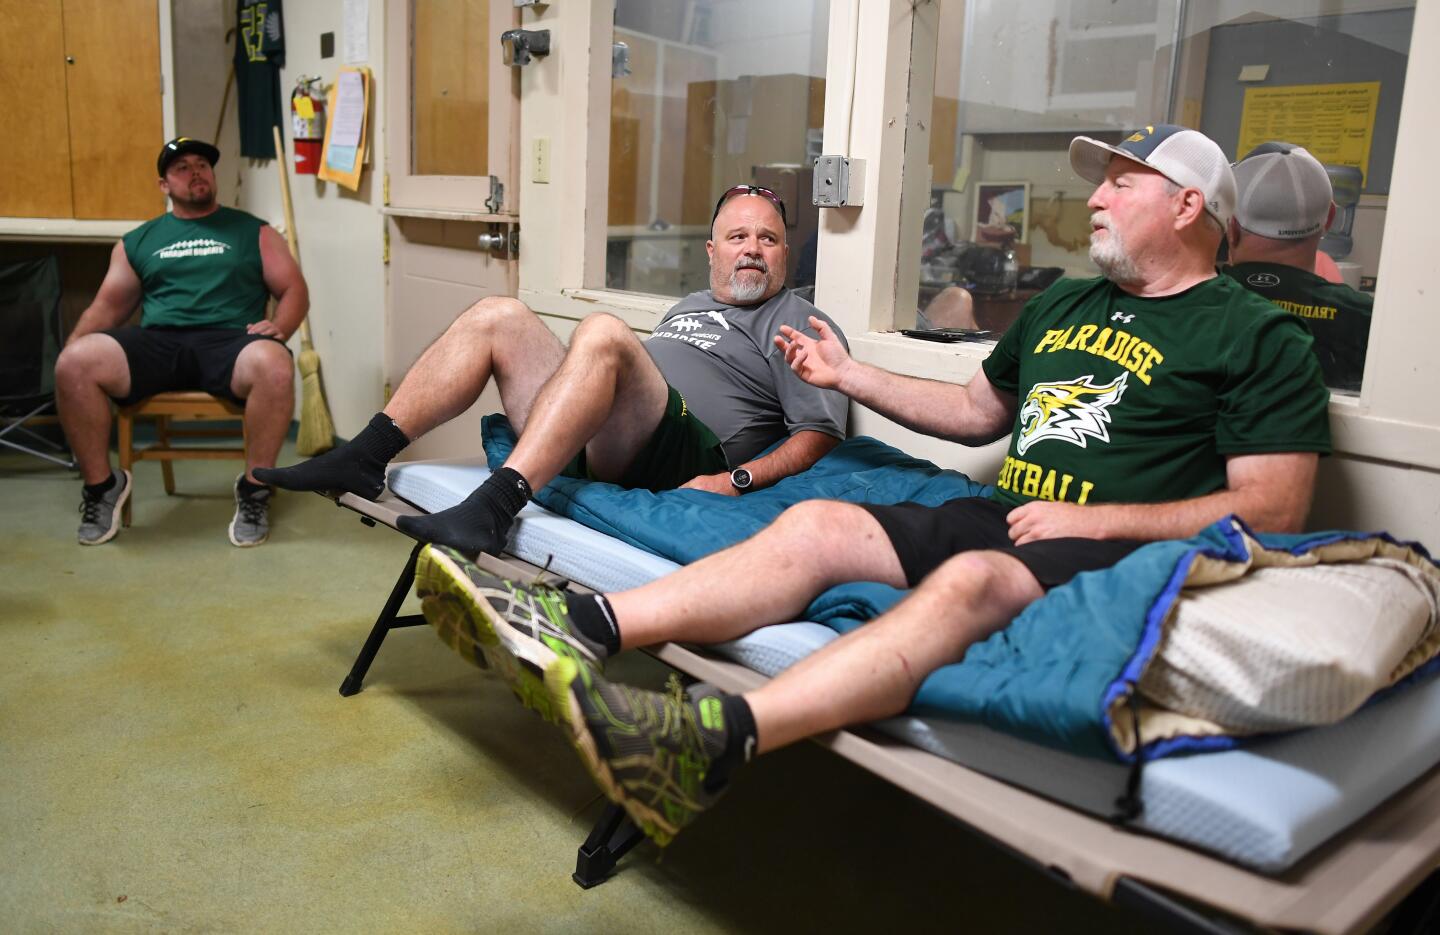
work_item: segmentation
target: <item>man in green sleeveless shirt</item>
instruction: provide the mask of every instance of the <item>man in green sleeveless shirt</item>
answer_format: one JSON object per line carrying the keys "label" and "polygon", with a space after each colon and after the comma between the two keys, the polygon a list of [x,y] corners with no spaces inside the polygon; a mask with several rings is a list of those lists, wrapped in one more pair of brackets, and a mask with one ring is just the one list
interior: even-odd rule
{"label": "man in green sleeveless shirt", "polygon": [[1330,179],[1322,164],[1304,149],[1289,143],[1273,142],[1262,145],[1233,167],[1237,185],[1236,211],[1227,231],[1231,264],[1223,271],[1243,285],[1304,321],[1314,338],[1314,346],[1327,384],[1336,389],[1355,392],[1360,389],[1374,299],[1343,284],[1330,282],[1316,274],[1314,267],[1318,244],[1335,215]]}
{"label": "man in green sleeveless shirt", "polygon": [[[84,482],[78,539],[84,546],[105,543],[118,532],[121,510],[131,491],[130,473],[111,468],[108,447],[112,404],[125,405],[166,390],[201,390],[243,404],[250,462],[235,483],[236,512],[229,526],[229,540],[239,547],[262,544],[268,536],[269,488],[254,481],[253,469],[273,466],[291,421],[293,406],[293,365],[285,343],[309,310],[308,288],[282,237],[263,221],[247,213],[218,205],[213,167],[220,153],[208,143],[182,136],[164,145],[157,160],[160,190],[170,197],[172,210],[125,235],[112,252],[110,264],[97,296],[81,317],[56,364],[56,388],[60,417]],[[121,327],[138,306],[142,309],[139,326]],[[268,298],[277,300],[273,319],[264,317]]]}
{"label": "man in green sleeveless shirt", "polygon": [[[812,318],[818,339],[786,327],[776,339],[793,371],[812,385],[831,388],[915,431],[972,445],[1011,439],[993,494],[928,506],[809,501],[792,507],[754,537],[637,589],[605,595],[564,594],[493,578],[455,551],[432,545],[422,552],[417,573],[428,616],[452,646],[472,647],[526,699],[546,699],[603,790],[662,844],[716,800],[747,759],[815,734],[902,713],[929,672],[962,658],[971,645],[1005,629],[1024,607],[1083,571],[1109,567],[1149,541],[1187,537],[1232,513],[1261,531],[1298,531],[1308,515],[1319,454],[1329,452],[1328,396],[1302,323],[1214,270],[1214,258],[1234,204],[1236,183],[1217,144],[1192,129],[1161,125],[1142,128],[1116,146],[1079,136],[1070,143],[1071,168],[1093,184],[1091,255],[1103,277],[1061,281],[1031,301],[966,386],[903,376],[855,361],[825,323]],[[707,643],[731,640],[767,624],[796,619],[822,590],[849,581],[873,581],[914,590],[888,613],[837,639],[752,692],[730,695],[702,683],[682,692],[656,693],[606,681],[598,663],[619,650],[670,641]]]}

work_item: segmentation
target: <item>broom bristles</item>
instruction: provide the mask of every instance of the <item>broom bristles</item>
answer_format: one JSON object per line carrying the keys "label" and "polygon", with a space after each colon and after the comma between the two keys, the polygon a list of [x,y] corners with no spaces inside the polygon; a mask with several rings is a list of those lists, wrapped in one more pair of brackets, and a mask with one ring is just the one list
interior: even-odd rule
{"label": "broom bristles", "polygon": [[302,397],[301,416],[296,445],[297,454],[308,457],[330,450],[334,444],[334,426],[324,397],[319,374],[319,355],[311,348],[304,348],[297,359],[297,367],[302,377]]}

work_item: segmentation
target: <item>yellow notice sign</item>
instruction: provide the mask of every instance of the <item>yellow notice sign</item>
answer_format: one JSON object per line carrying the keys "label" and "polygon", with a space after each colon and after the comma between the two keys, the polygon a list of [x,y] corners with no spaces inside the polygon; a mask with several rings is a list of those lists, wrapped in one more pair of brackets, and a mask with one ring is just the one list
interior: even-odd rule
{"label": "yellow notice sign", "polygon": [[1255,87],[1246,89],[1236,157],[1240,158],[1260,143],[1275,140],[1290,142],[1304,147],[1323,163],[1359,167],[1368,182],[1368,165],[1380,87],[1380,82]]}

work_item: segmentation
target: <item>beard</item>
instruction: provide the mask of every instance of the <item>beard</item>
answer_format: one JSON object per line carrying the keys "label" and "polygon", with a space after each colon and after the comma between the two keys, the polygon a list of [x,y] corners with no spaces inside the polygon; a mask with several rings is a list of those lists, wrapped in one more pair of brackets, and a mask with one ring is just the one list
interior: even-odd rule
{"label": "beard", "polygon": [[214,186],[204,185],[202,192],[197,195],[195,187],[187,185],[183,191],[172,189],[170,196],[172,201],[179,203],[190,209],[205,209],[214,205],[216,201],[216,191]]}
{"label": "beard", "polygon": [[1133,258],[1127,250],[1120,234],[1101,212],[1092,216],[1092,224],[1100,224],[1109,234],[1102,240],[1096,240],[1093,231],[1088,255],[1106,278],[1115,283],[1130,283],[1138,281],[1140,277],[1138,269]]}
{"label": "beard", "polygon": [[[733,301],[737,304],[747,304],[761,299],[770,288],[769,268],[763,259],[748,257],[740,257],[726,279]],[[740,276],[742,270],[754,270],[760,272],[761,276]],[[712,264],[712,278],[715,271]]]}

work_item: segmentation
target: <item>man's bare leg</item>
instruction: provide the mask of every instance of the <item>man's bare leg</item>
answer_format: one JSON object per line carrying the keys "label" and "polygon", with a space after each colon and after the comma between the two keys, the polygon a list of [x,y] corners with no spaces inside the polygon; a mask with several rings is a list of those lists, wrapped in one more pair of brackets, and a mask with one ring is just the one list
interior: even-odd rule
{"label": "man's bare leg", "polygon": [[347,444],[298,465],[280,469],[258,469],[257,480],[288,489],[323,491],[337,494],[347,491],[374,500],[383,492],[385,466],[413,440],[468,409],[494,377],[505,408],[517,430],[523,429],[538,390],[555,370],[564,354],[560,343],[539,318],[517,299],[489,296],[469,308],[420,357],[384,410]]}
{"label": "man's bare leg", "polygon": [[760,688],[745,695],[757,727],[759,752],[766,752],[826,731],[896,715],[906,709],[922,681],[938,667],[961,660],[967,648],[1006,626],[1025,607],[1043,594],[1040,584],[1018,559],[1000,552],[970,552],[955,556],[926,578],[910,596],[892,610],[803,659]]}
{"label": "man's bare leg", "polygon": [[505,465],[523,475],[533,489],[543,487],[584,447],[589,469],[597,478],[618,480],[641,448],[648,442],[664,413],[668,395],[668,385],[634,333],[620,318],[602,314],[587,317],[576,329],[562,363],[534,400],[527,424]]}
{"label": "man's bare leg", "polygon": [[104,482],[111,474],[108,446],[112,422],[111,397],[122,398],[130,392],[131,380],[126,356],[119,342],[108,334],[92,333],[76,340],[62,351],[56,363],[56,397],[60,421],[77,463],[84,483],[92,485]]}
{"label": "man's bare leg", "polygon": [[669,388],[633,333],[619,319],[604,314],[589,317],[577,327],[561,366],[540,391],[508,462],[458,505],[431,515],[399,518],[396,525],[411,537],[452,547],[463,553],[497,553],[504,548],[513,519],[534,491],[550,481],[582,448],[586,448],[589,469],[598,477],[617,480],[654,431],[664,413]]}
{"label": "man's bare leg", "polygon": [[518,434],[523,431],[536,395],[559,366],[565,351],[559,340],[533,311],[514,298],[500,296],[484,298],[470,307],[419,357],[383,410],[412,441],[464,412],[476,401],[494,376],[507,416]]}
{"label": "man's bare leg", "polygon": [[621,648],[634,648],[670,641],[713,643],[734,639],[768,624],[794,620],[819,593],[836,584],[849,581],[875,581],[903,588],[906,581],[898,557],[878,521],[869,512],[854,504],[817,500],[796,504],[752,538],[691,564],[639,588],[606,595],[618,627]]}
{"label": "man's bare leg", "polygon": [[250,472],[257,468],[273,467],[292,419],[294,404],[294,368],[291,356],[278,341],[262,340],[247,344],[237,356],[231,379],[230,390],[236,396],[245,400],[244,419],[248,446],[247,481],[258,483]]}

